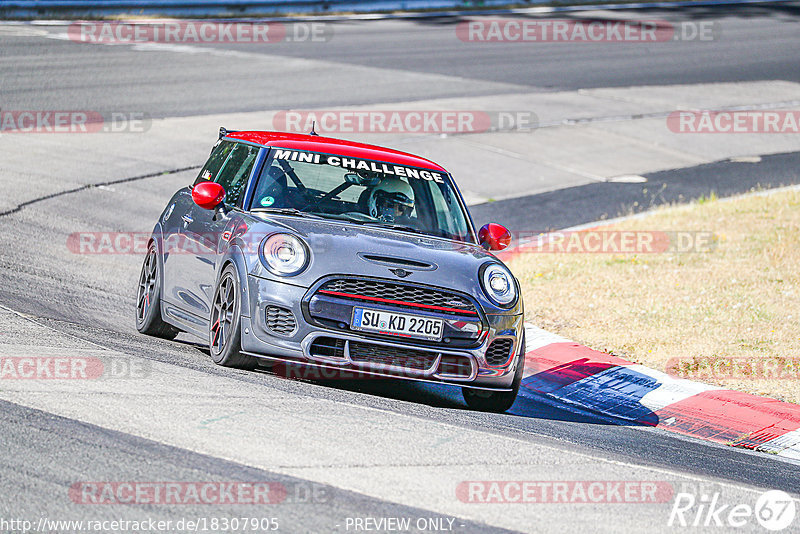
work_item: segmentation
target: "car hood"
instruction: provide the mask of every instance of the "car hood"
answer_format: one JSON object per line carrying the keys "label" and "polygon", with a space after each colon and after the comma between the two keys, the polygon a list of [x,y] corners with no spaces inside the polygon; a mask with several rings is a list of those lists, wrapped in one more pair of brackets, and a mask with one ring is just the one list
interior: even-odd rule
{"label": "car hood", "polygon": [[288,232],[301,237],[311,249],[311,261],[306,270],[294,277],[275,277],[254,257],[250,274],[308,287],[322,277],[333,274],[348,274],[375,277],[445,287],[471,295],[482,303],[488,302],[480,287],[478,273],[481,266],[488,262],[501,262],[495,256],[476,245],[343,222],[266,214],[253,214],[257,220],[248,230],[259,236],[275,232]]}

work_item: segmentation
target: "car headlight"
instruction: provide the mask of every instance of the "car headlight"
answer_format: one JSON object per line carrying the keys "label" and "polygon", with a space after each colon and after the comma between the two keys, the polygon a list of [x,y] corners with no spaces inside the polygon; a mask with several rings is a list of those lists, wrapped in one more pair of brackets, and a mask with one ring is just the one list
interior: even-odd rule
{"label": "car headlight", "polygon": [[308,262],[309,253],[305,244],[298,238],[290,234],[273,234],[263,241],[261,248],[260,253],[262,261],[269,270],[274,274],[281,276],[291,276],[299,273],[305,268]]}
{"label": "car headlight", "polygon": [[505,266],[497,263],[489,263],[483,267],[480,277],[483,290],[489,299],[496,304],[505,308],[517,300],[517,290],[513,275]]}

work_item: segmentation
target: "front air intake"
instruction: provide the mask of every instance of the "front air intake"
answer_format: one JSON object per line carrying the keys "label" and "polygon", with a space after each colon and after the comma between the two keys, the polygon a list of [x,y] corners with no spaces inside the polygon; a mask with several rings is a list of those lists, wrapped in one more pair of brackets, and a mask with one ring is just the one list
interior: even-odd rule
{"label": "front air intake", "polygon": [[437,374],[444,377],[461,378],[469,378],[472,374],[472,360],[468,357],[456,355],[446,355],[441,358]]}
{"label": "front air intake", "polygon": [[337,338],[323,336],[315,339],[309,348],[309,352],[312,357],[328,359],[345,360],[345,340]]}
{"label": "front air intake", "polygon": [[297,324],[294,314],[289,309],[277,306],[268,306],[266,309],[266,323],[267,327],[272,333],[284,336],[290,335],[295,331]]}
{"label": "front air intake", "polygon": [[487,350],[485,357],[487,364],[494,367],[503,366],[510,360],[510,354],[513,344],[513,340],[508,338],[494,340]]}
{"label": "front air intake", "polygon": [[351,360],[355,363],[369,363],[424,371],[430,369],[436,361],[437,353],[384,345],[379,345],[355,341],[349,341],[349,352]]}

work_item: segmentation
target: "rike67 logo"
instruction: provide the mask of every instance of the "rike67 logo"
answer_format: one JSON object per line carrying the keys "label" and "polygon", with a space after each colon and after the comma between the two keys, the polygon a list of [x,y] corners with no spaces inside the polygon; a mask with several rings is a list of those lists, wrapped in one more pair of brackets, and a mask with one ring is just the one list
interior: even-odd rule
{"label": "rike67 logo", "polygon": [[[753,504],[745,502],[731,502],[724,499],[721,492],[702,491],[698,491],[683,491],[676,493],[668,521],[670,527],[686,527],[717,528],[727,530],[758,526],[770,531],[782,531],[793,524],[796,514],[796,502],[790,495],[780,490],[772,490],[762,493]],[[693,486],[693,484],[687,484],[683,486]]]}

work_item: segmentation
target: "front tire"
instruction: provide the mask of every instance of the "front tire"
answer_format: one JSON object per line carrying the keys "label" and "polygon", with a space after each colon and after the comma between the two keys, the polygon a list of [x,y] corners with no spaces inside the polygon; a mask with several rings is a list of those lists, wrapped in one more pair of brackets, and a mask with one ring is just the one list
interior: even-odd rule
{"label": "front tire", "polygon": [[161,298],[161,278],[159,270],[158,254],[155,244],[151,243],[143,263],[137,294],[137,307],[136,324],[137,330],[141,333],[170,340],[174,339],[180,331],[176,328],[163,321],[160,302]]}
{"label": "front tire", "polygon": [[238,273],[233,265],[229,265],[223,270],[215,290],[209,326],[209,348],[212,359],[216,364],[226,367],[245,369],[254,369],[259,361],[253,357],[241,354],[241,295]]}
{"label": "front tire", "polygon": [[520,353],[512,384],[512,391],[495,392],[483,390],[477,390],[469,388],[462,388],[462,395],[468,407],[473,410],[485,412],[503,413],[512,407],[517,397],[524,371],[525,355],[525,337],[523,333],[520,345]]}

